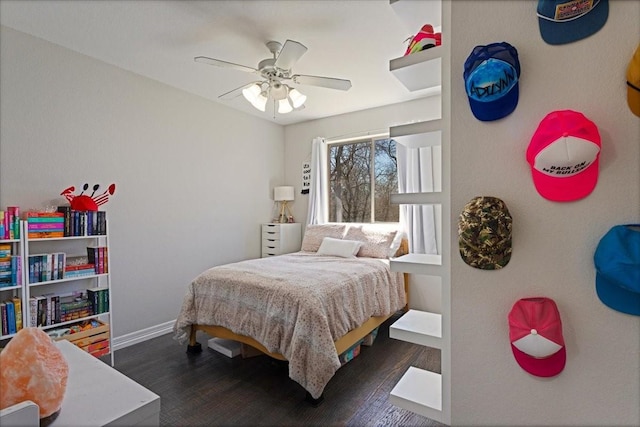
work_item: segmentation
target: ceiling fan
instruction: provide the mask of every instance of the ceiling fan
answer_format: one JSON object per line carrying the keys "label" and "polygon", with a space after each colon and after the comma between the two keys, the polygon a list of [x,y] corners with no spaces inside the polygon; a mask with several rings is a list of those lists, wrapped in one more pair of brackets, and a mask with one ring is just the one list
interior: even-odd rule
{"label": "ceiling fan", "polygon": [[270,41],[265,44],[274,57],[260,61],[257,68],[242,65],[203,56],[198,56],[193,59],[197,62],[261,75],[263,80],[255,81],[234,89],[219,96],[220,99],[233,99],[241,94],[256,108],[261,111],[265,111],[267,102],[270,98],[278,102],[278,113],[284,114],[304,107],[306,96],[284,82],[290,81],[297,84],[316,86],[346,91],[351,88],[350,80],[326,77],[296,74],[291,74],[291,69],[300,58],[308,49],[302,43],[288,39],[283,45],[276,41]]}

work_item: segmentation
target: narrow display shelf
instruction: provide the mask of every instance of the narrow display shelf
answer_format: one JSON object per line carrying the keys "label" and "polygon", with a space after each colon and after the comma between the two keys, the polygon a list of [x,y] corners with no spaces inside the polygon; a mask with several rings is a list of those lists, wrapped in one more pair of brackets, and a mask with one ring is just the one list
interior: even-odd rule
{"label": "narrow display shelf", "polygon": [[442,63],[441,58],[443,50],[442,46],[438,46],[390,60],[389,69],[396,78],[410,91],[414,91],[432,88],[438,88],[441,92],[441,82],[442,78],[441,73]]}
{"label": "narrow display shelf", "polygon": [[442,423],[442,376],[439,374],[414,367],[410,367],[390,393],[390,399],[391,403],[399,407],[413,412]]}
{"label": "narrow display shelf", "polygon": [[399,138],[405,136],[411,136],[433,132],[440,132],[442,129],[442,119],[433,119],[435,120],[421,121],[416,122],[390,127],[389,130],[390,137],[395,138]]}
{"label": "narrow display shelf", "polygon": [[390,195],[390,204],[398,204],[400,205],[405,204],[415,205],[422,204],[442,204],[442,192],[421,192],[419,193],[396,193]]}
{"label": "narrow display shelf", "polygon": [[399,257],[390,259],[390,265],[391,271],[438,276],[442,275],[441,266],[441,255],[410,253]]}
{"label": "narrow display shelf", "polygon": [[54,280],[40,282],[28,283],[28,286],[31,287],[46,285],[50,285],[56,283],[84,280],[85,279],[92,279],[100,277],[107,277],[110,273],[102,273],[98,274],[94,274],[73,277]]}
{"label": "narrow display shelf", "polygon": [[440,314],[411,309],[389,327],[389,335],[391,338],[439,349],[442,347],[442,317]]}

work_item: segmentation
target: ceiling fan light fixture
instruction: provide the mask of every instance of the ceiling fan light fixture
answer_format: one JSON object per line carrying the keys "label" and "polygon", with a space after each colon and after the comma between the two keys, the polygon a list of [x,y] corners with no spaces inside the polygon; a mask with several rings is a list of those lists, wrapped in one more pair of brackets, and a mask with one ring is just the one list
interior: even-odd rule
{"label": "ceiling fan light fixture", "polygon": [[242,93],[246,100],[252,103],[257,99],[261,92],[261,87],[256,83],[255,83],[250,86],[243,89]]}
{"label": "ceiling fan light fixture", "polygon": [[289,97],[293,108],[298,108],[302,106],[305,102],[307,98],[306,95],[303,94],[296,89],[294,88],[293,88],[289,90]]}
{"label": "ceiling fan light fixture", "polygon": [[278,113],[283,114],[289,113],[289,112],[293,111],[293,108],[287,98],[285,98],[278,101]]}
{"label": "ceiling fan light fixture", "polygon": [[256,83],[242,90],[242,93],[245,99],[251,103],[255,108],[263,112],[266,111],[267,98],[266,94],[258,83]]}

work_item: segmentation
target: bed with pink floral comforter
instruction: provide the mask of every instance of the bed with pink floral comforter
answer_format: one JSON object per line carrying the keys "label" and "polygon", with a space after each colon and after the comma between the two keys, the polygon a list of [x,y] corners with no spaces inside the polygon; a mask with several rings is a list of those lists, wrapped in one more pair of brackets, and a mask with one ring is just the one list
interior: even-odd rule
{"label": "bed with pink floral comforter", "polygon": [[202,273],[188,286],[179,315],[174,326],[174,338],[184,344],[189,338],[191,325],[220,325],[237,334],[252,337],[273,353],[279,353],[289,361],[289,376],[305,388],[313,398],[319,398],[328,382],[341,366],[334,342],[372,317],[389,315],[404,307],[406,298],[402,273],[390,272],[388,259],[373,258],[343,258],[331,256],[319,256],[314,253],[298,252],[293,254],[243,261],[212,268]]}

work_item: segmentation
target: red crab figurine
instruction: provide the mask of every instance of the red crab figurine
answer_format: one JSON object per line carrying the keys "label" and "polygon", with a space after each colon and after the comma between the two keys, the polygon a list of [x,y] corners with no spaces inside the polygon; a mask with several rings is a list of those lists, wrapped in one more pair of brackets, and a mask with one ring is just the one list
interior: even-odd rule
{"label": "red crab figurine", "polygon": [[114,194],[115,190],[115,184],[111,184],[102,194],[94,196],[95,192],[99,189],[99,184],[95,184],[93,187],[93,191],[90,196],[82,194],[88,189],[89,186],[86,182],[83,187],[83,190],[78,196],[71,193],[76,190],[74,186],[69,187],[60,194],[65,197],[69,201],[72,210],[85,211],[97,211],[99,206],[108,202],[109,196]]}

